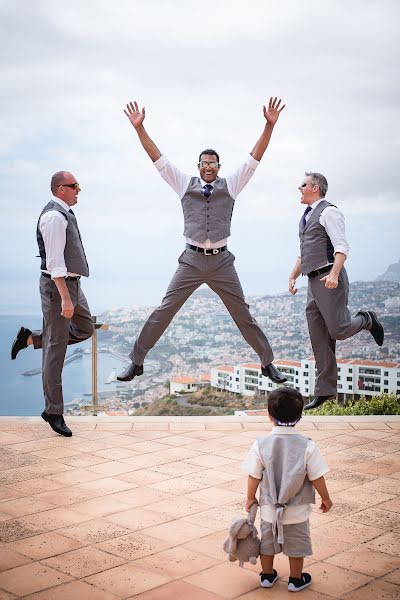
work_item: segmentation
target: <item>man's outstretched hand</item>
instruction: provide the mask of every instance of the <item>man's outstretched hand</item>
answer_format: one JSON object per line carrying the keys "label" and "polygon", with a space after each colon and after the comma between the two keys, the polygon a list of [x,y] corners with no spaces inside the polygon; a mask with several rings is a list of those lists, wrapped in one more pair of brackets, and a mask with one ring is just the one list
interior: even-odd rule
{"label": "man's outstretched hand", "polygon": [[136,101],[131,102],[126,105],[127,110],[124,109],[124,112],[129,119],[132,125],[137,128],[143,123],[145,116],[145,107],[143,107],[141,112]]}
{"label": "man's outstretched hand", "polygon": [[263,110],[264,116],[268,123],[273,126],[275,125],[278,119],[280,114],[285,107],[285,105],[280,106],[281,102],[282,102],[280,98],[278,101],[277,97],[273,98],[271,97],[268,105],[268,109],[263,105]]}

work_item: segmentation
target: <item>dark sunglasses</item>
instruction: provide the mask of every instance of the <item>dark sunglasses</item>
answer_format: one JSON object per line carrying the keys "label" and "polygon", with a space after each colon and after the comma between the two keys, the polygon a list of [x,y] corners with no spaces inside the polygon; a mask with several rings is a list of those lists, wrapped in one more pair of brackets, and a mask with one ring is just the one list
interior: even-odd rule
{"label": "dark sunglasses", "polygon": [[72,184],[61,184],[56,187],[68,187],[77,190],[81,187],[80,186],[78,182],[76,182]]}

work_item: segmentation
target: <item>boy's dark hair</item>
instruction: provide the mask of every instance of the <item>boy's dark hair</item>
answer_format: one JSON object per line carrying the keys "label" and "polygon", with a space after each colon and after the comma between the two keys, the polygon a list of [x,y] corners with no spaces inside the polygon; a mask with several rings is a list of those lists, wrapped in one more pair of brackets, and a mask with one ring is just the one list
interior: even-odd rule
{"label": "boy's dark hair", "polygon": [[279,387],[279,388],[271,392],[268,397],[268,411],[272,418],[282,423],[293,423],[300,420],[304,404],[303,397],[299,391],[288,387]]}
{"label": "boy's dark hair", "polygon": [[201,159],[202,155],[215,155],[218,163],[220,162],[219,155],[216,151],[210,148],[209,148],[202,151],[199,156],[199,162],[201,162]]}

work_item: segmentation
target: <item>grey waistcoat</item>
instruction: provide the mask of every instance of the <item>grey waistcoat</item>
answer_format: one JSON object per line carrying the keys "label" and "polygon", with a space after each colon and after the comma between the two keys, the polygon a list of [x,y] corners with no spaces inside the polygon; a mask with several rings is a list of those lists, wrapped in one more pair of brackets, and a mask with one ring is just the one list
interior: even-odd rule
{"label": "grey waistcoat", "polygon": [[37,240],[41,261],[41,270],[47,270],[46,261],[46,255],[44,242],[39,227],[40,218],[46,212],[53,210],[57,210],[64,216],[67,221],[66,238],[66,243],[64,251],[64,256],[66,267],[68,272],[77,274],[88,277],[89,273],[89,269],[75,215],[65,210],[61,205],[51,200],[44,208],[40,215],[37,226]]}
{"label": "grey waistcoat", "polygon": [[305,465],[305,456],[308,440],[303,434],[295,434],[286,435],[271,434],[257,440],[261,459],[265,467],[260,485],[260,506],[265,505],[275,506],[275,514],[272,526],[274,537],[277,535],[279,545],[283,543],[283,535],[282,516],[286,506],[315,503],[315,491],[307,476]]}
{"label": "grey waistcoat", "polygon": [[218,178],[212,183],[213,189],[211,196],[207,199],[202,193],[201,180],[197,177],[191,177],[188,187],[181,201],[184,215],[184,236],[200,242],[204,242],[208,239],[212,242],[217,242],[230,236],[230,227],[232,214],[235,200],[230,196],[227,187],[226,180]]}
{"label": "grey waistcoat", "polygon": [[334,248],[325,228],[319,222],[320,215],[327,206],[335,206],[324,200],[323,199],[313,211],[304,228],[302,224],[302,219],[300,219],[299,227],[300,247],[302,273],[305,275],[329,263],[334,263]]}

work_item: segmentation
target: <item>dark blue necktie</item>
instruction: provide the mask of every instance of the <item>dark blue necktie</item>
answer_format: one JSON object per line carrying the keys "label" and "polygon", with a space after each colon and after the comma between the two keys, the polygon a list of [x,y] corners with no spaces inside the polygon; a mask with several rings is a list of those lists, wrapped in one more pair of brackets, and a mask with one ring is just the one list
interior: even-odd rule
{"label": "dark blue necktie", "polygon": [[302,223],[303,229],[305,226],[307,221],[306,220],[306,215],[313,209],[309,206],[308,205],[304,212],[302,216]]}
{"label": "dark blue necktie", "polygon": [[213,186],[210,184],[205,184],[202,189],[202,192],[205,197],[208,198],[211,194],[213,190]]}

